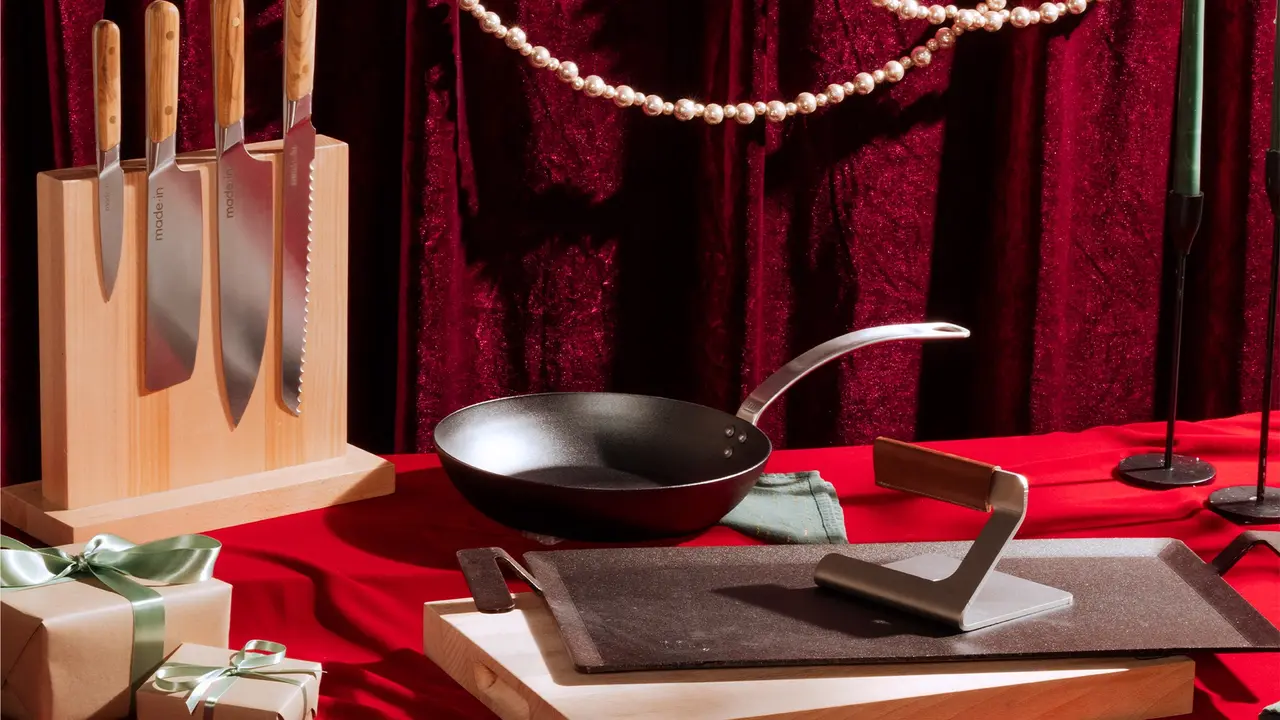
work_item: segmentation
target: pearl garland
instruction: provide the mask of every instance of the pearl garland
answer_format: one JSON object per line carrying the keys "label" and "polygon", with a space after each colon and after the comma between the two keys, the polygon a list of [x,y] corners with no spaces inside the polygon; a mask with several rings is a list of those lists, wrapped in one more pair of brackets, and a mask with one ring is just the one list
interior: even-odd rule
{"label": "pearl garland", "polygon": [[871,0],[872,4],[896,14],[903,20],[926,19],[932,24],[938,25],[949,19],[954,20],[956,26],[971,29],[979,28],[994,32],[1000,30],[1007,21],[1016,28],[1024,28],[1039,23],[1050,24],[1055,22],[1066,13],[1079,14],[1085,11],[1090,0],[1070,0],[1066,2],[1043,2],[1036,11],[1023,6],[1006,10],[1006,0],[988,0],[981,2],[973,9],[959,9],[953,5],[934,5],[926,7],[917,0]]}
{"label": "pearl garland", "polygon": [[1068,0],[1064,2],[1043,2],[1036,11],[1024,7],[1006,8],[1007,0],[985,0],[972,9],[961,9],[953,5],[927,5],[917,0],[870,0],[873,5],[884,8],[904,20],[923,19],[936,26],[951,20],[951,27],[941,27],[924,45],[915,47],[906,55],[870,72],[858,72],[851,81],[830,84],[819,93],[802,92],[792,101],[771,100],[730,104],[701,103],[685,98],[670,102],[655,94],[645,94],[625,85],[611,85],[594,73],[582,78],[576,62],[556,59],[546,47],[531,45],[523,28],[504,26],[496,13],[488,10],[477,0],[458,0],[459,8],[476,18],[485,32],[503,40],[508,47],[520,53],[536,68],[549,70],[576,91],[611,101],[620,108],[638,107],[648,116],[670,115],[683,122],[698,118],[713,126],[731,118],[741,125],[751,124],[758,117],[774,123],[779,123],[797,114],[810,114],[822,107],[839,103],[853,94],[867,95],[883,84],[900,82],[909,69],[927,67],[939,51],[951,49],[964,32],[980,29],[994,32],[1003,28],[1006,22],[1016,28],[1053,23],[1066,13],[1082,14],[1092,0]]}

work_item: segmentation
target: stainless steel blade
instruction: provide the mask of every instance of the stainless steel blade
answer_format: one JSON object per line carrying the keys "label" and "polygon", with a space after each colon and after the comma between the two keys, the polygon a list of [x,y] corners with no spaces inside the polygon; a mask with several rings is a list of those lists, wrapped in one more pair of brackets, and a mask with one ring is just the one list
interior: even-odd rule
{"label": "stainless steel blade", "polygon": [[119,267],[122,246],[124,178],[120,163],[120,145],[116,144],[112,149],[98,153],[98,186],[99,259],[106,299],[111,298]]}
{"label": "stainless steel blade", "polygon": [[160,390],[189,379],[193,371],[199,335],[203,257],[203,226],[200,175],[179,169],[175,161],[175,134],[161,142],[149,144],[148,203],[145,208],[147,233],[146,278],[145,381],[148,390]]}
{"label": "stainless steel blade", "polygon": [[282,309],[281,318],[281,400],[296,415],[300,410],[309,305],[309,278],[314,196],[314,166],[316,131],[311,121],[311,94],[296,101],[287,102],[285,114],[286,132],[284,141],[283,198],[283,242],[281,280]]}
{"label": "stainless steel blade", "polygon": [[243,122],[221,129],[221,150],[217,162],[218,188],[215,210],[218,220],[218,250],[219,304],[222,370],[233,424],[238,424],[255,387],[265,347],[270,301],[271,278],[274,262],[273,175],[271,163],[251,156],[243,143]]}

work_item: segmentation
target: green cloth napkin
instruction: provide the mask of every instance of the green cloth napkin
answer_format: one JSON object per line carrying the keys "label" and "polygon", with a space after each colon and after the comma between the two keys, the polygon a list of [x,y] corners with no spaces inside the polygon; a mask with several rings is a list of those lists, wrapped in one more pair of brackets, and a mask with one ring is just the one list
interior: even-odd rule
{"label": "green cloth napkin", "polygon": [[842,510],[834,486],[822,479],[816,470],[792,473],[764,474],[742,502],[721,520],[722,524],[754,538],[770,543],[785,544],[845,544],[847,540]]}

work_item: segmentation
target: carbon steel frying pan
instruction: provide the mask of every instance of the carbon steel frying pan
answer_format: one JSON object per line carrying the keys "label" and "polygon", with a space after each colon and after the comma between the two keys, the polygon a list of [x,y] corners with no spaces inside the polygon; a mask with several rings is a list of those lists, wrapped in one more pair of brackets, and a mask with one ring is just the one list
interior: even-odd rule
{"label": "carbon steel frying pan", "polygon": [[569,539],[617,542],[689,535],[716,524],[743,499],[759,477],[773,446],[756,424],[759,415],[790,386],[815,369],[858,348],[887,341],[967,338],[969,330],[946,322],[869,327],[832,339],[802,354],[769,377],[745,399],[736,415],[696,404],[660,397],[604,392],[541,393],[497,399],[468,406],[445,417],[433,432],[437,450],[448,477],[471,504],[495,521],[512,528]]}

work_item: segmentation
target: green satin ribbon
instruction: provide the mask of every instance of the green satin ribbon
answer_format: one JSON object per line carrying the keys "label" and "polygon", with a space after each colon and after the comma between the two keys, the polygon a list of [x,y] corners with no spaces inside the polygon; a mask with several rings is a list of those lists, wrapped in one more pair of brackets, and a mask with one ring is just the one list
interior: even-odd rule
{"label": "green satin ribbon", "polygon": [[306,674],[318,676],[323,670],[275,670],[267,669],[285,660],[286,647],[282,644],[263,640],[251,640],[233,656],[230,665],[217,667],[168,662],[156,671],[154,686],[164,692],[190,691],[185,706],[193,715],[202,700],[205,704],[202,720],[211,720],[218,701],[237,679],[241,677],[292,684],[302,689],[304,706],[314,712],[306,695],[305,679],[282,677],[286,675]]}
{"label": "green satin ribbon", "polygon": [[111,534],[100,534],[90,539],[79,555],[72,555],[56,548],[34,549],[10,537],[0,535],[0,588],[11,590],[29,589],[91,576],[130,602],[133,615],[133,643],[130,675],[132,688],[136,689],[164,659],[165,611],[161,595],[154,590],[136,582],[134,578],[168,584],[186,584],[210,579],[221,543],[204,535],[184,535],[137,545]]}

